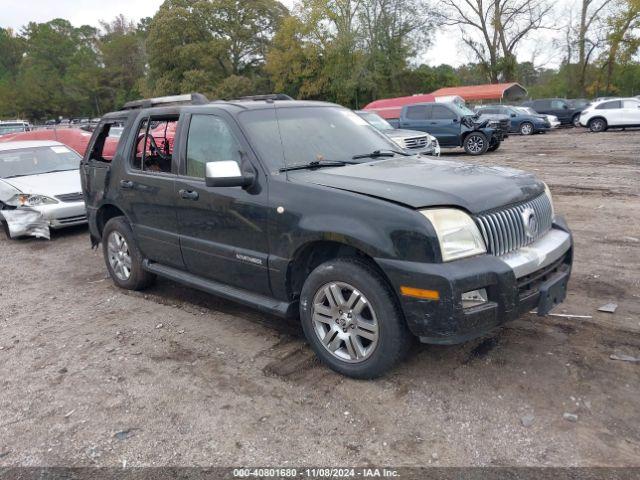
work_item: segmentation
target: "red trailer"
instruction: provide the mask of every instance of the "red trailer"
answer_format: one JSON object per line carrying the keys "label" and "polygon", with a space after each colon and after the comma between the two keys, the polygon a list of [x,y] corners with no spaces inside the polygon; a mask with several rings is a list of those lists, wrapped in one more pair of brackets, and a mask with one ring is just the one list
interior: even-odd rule
{"label": "red trailer", "polygon": [[428,102],[435,102],[436,97],[431,94],[416,94],[416,95],[386,99],[377,100],[370,103],[364,107],[364,110],[368,110],[376,112],[377,114],[386,119],[399,119],[402,106]]}

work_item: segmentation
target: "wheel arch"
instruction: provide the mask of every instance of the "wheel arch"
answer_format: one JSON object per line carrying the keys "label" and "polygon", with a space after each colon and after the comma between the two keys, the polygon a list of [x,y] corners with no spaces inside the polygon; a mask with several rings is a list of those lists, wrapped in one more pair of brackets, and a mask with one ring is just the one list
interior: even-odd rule
{"label": "wheel arch", "polygon": [[297,249],[287,267],[286,282],[286,287],[289,297],[295,299],[299,298],[304,283],[309,274],[318,266],[328,261],[340,258],[356,258],[366,263],[374,269],[393,292],[397,299],[399,300],[398,296],[390,280],[371,255],[364,250],[356,246],[333,240],[313,240],[302,245]]}
{"label": "wheel arch", "polygon": [[101,239],[104,228],[107,222],[111,219],[119,216],[123,216],[129,221],[127,216],[122,209],[111,203],[106,203],[101,205],[96,212],[96,227]]}

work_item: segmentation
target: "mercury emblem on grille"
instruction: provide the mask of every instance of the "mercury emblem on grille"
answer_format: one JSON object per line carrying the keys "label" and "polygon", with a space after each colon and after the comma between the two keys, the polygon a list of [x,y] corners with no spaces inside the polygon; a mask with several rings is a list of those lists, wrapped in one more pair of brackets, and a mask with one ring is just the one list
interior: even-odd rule
{"label": "mercury emblem on grille", "polygon": [[526,235],[530,238],[534,238],[538,235],[539,229],[538,221],[536,215],[535,211],[531,208],[526,208],[521,212],[524,227]]}

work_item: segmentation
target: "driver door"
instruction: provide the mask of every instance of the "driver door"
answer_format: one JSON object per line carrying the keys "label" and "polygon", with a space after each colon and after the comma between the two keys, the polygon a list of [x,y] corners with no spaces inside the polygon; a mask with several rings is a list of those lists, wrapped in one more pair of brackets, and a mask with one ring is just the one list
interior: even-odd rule
{"label": "driver door", "polygon": [[[269,245],[267,231],[268,203],[266,178],[234,121],[223,111],[211,114],[192,113],[189,117],[180,142],[180,168],[175,187],[175,193],[182,254],[188,271],[196,275],[261,294],[270,294],[268,275],[268,253]],[[234,187],[207,187],[205,180],[205,165],[210,162],[227,161],[232,160],[256,172],[255,182],[250,188]]]}

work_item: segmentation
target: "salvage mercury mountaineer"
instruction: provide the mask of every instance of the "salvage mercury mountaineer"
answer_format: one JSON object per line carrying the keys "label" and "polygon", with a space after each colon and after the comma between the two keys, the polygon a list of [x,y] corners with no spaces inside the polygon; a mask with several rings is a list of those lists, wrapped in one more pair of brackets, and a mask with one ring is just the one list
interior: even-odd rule
{"label": "salvage mercury mountaineer", "polygon": [[[204,96],[196,94],[132,102],[102,118],[82,162],[81,175],[93,246],[102,243],[107,268],[117,286],[127,289],[144,289],[158,275],[276,315],[300,318],[306,337],[317,355],[333,369],[351,377],[371,378],[382,374],[403,358],[415,337],[426,343],[453,344],[476,338],[533,309],[543,316],[565,298],[572,264],[573,239],[562,217],[555,214],[549,188],[531,174],[506,168],[480,166],[406,153],[354,113],[334,104],[268,98],[209,102]],[[109,130],[125,125],[118,146],[109,146]]]}

